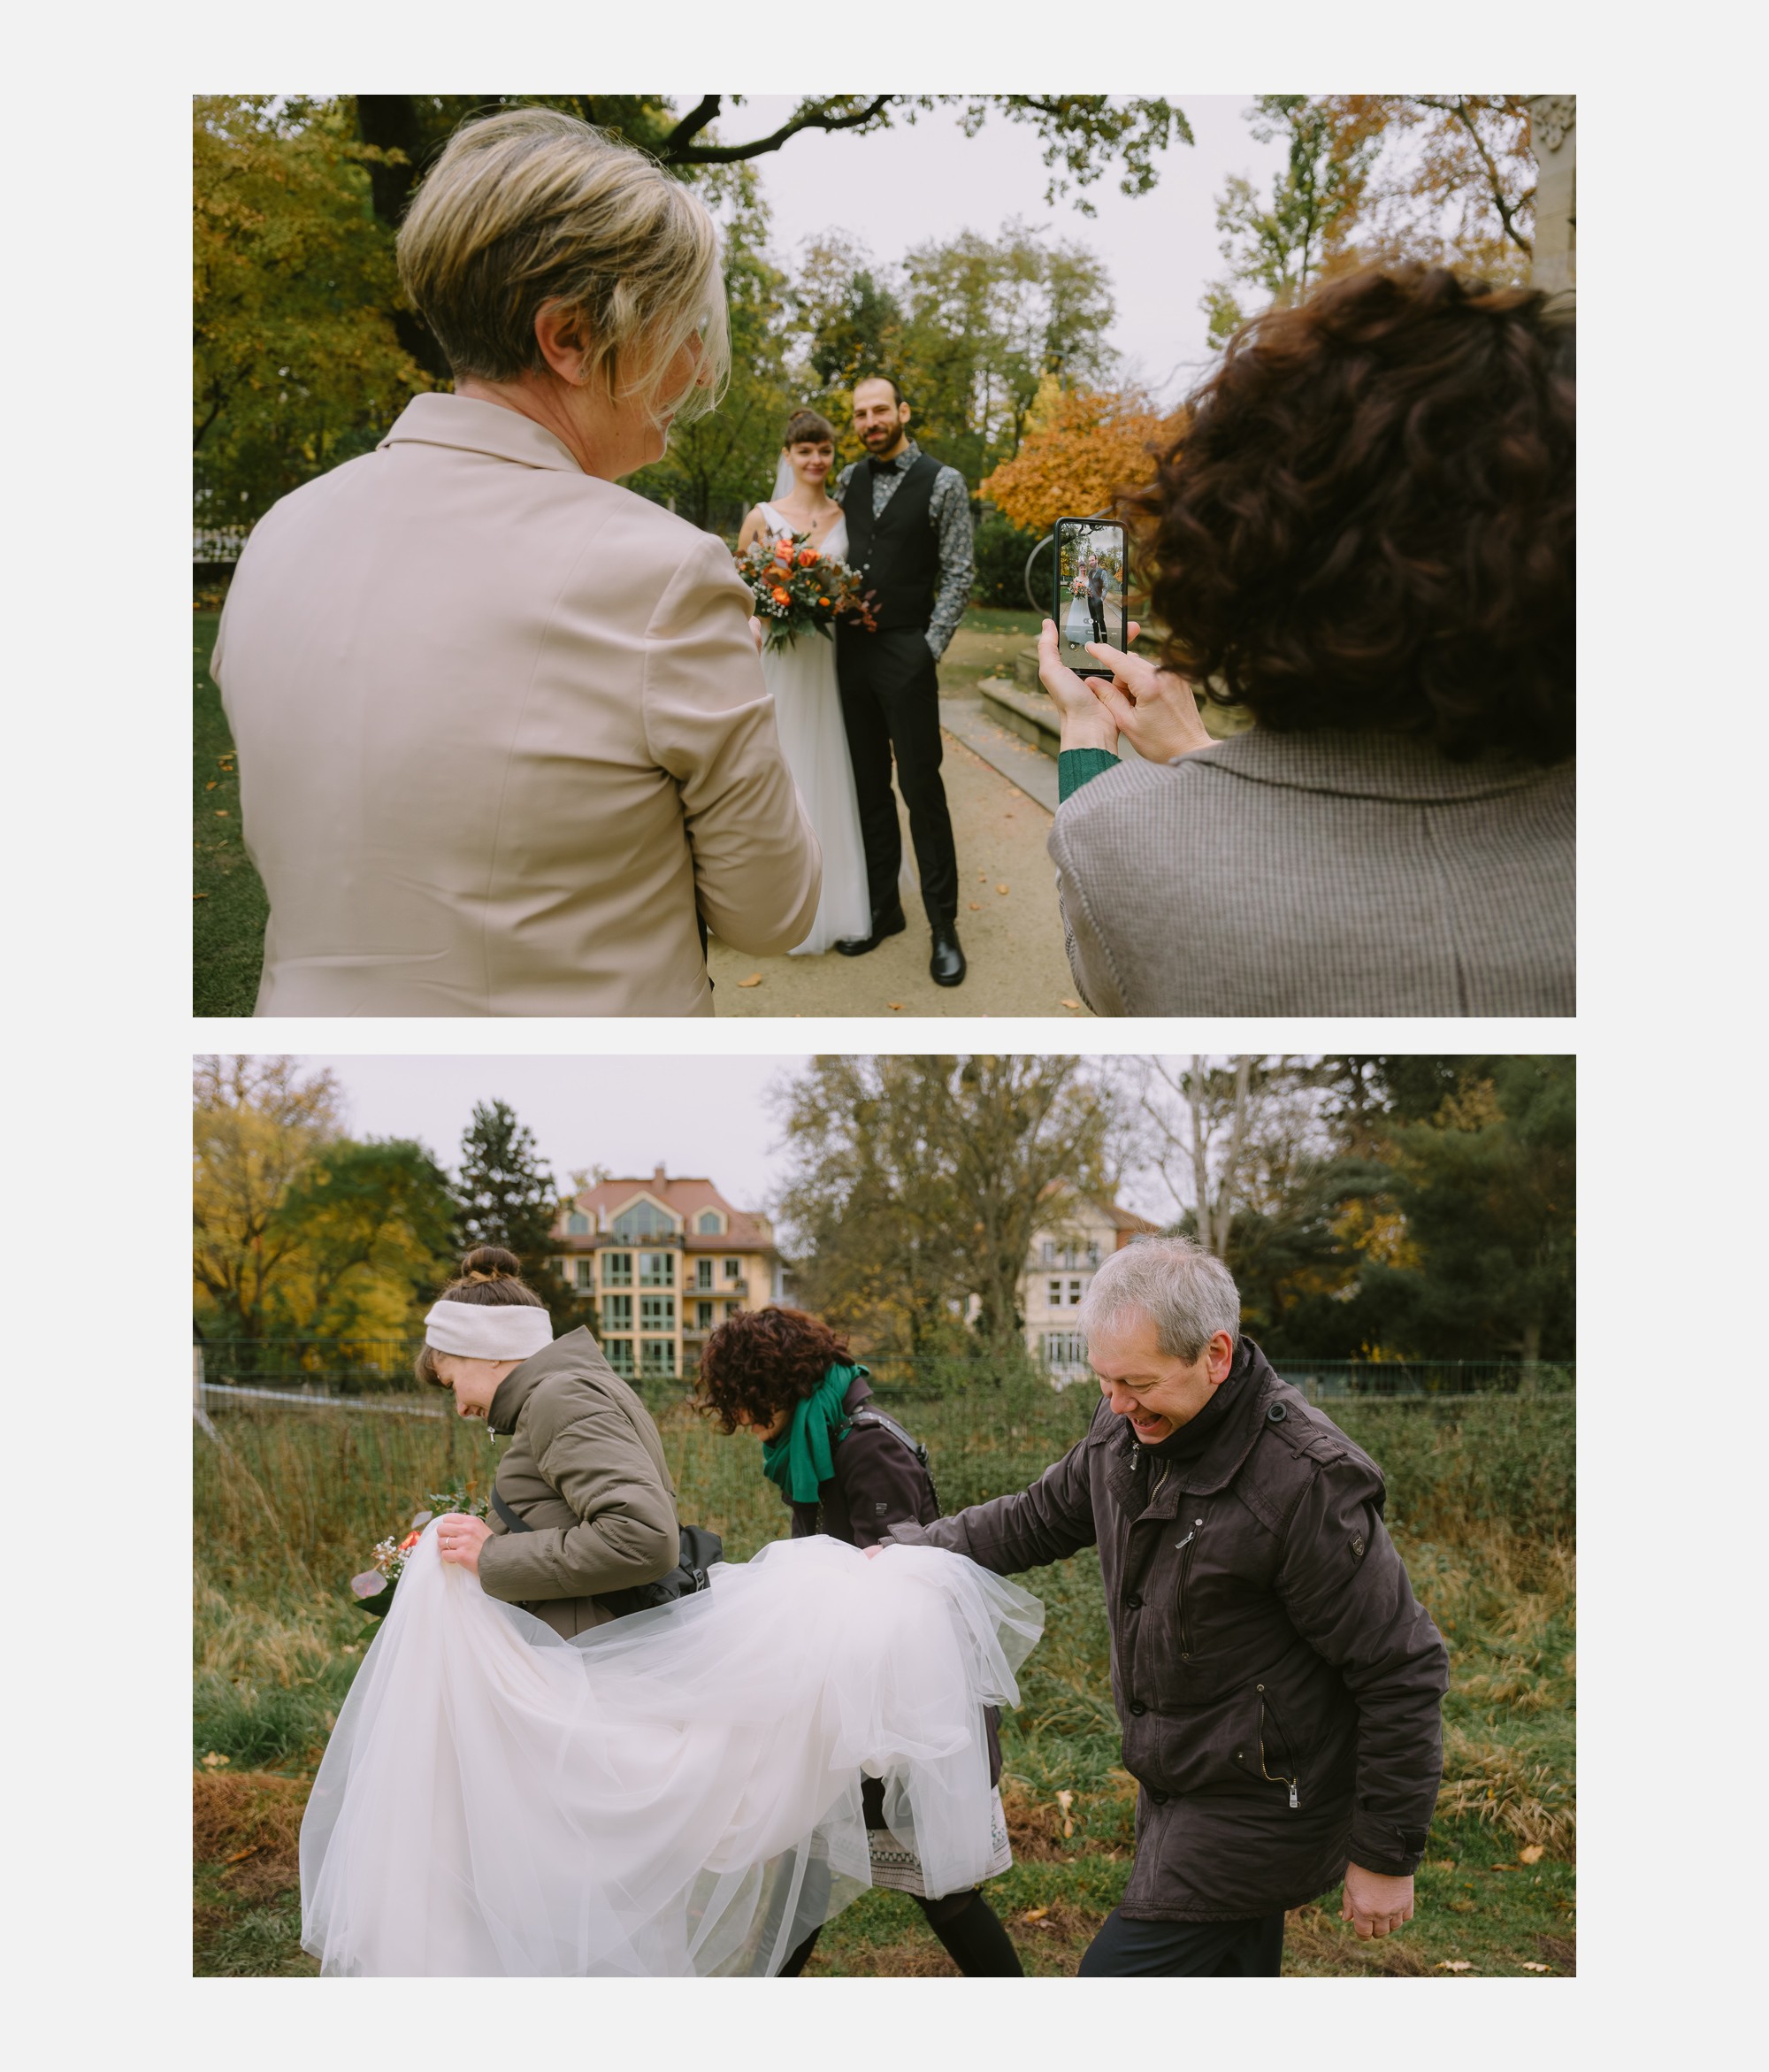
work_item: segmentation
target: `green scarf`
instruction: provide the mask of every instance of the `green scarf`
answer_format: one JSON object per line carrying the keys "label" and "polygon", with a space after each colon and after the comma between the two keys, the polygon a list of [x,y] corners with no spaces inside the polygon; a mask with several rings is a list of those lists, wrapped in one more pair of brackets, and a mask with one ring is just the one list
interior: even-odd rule
{"label": "green scarf", "polygon": [[819,1387],[795,1405],[789,1424],[778,1438],[763,1441],[763,1470],[782,1490],[790,1502],[816,1502],[819,1488],[833,1476],[833,1444],[846,1421],[843,1411],[844,1397],[856,1377],[869,1373],[863,1366],[836,1363],[830,1368]]}

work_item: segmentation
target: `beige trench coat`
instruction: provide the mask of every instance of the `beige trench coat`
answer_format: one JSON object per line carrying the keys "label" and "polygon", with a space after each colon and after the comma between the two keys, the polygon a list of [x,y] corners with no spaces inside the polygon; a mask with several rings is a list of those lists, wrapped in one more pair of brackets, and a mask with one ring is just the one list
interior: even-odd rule
{"label": "beige trench coat", "polygon": [[258,1015],[709,1015],[714,1009],[695,918],[749,955],[783,954],[809,932],[820,894],[821,854],[779,747],[771,702],[747,625],[749,601],[723,541],[619,486],[586,475],[552,434],[500,404],[439,393],[416,396],[379,449],[307,484],[277,503],[253,532],[231,587],[212,664],[239,753],[243,833],[271,904]]}

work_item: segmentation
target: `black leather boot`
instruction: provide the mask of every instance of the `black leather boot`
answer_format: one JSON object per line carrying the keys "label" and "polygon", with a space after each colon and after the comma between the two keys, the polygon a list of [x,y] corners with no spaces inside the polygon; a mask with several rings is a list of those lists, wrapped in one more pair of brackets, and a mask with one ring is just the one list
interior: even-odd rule
{"label": "black leather boot", "polygon": [[846,956],[857,956],[869,953],[889,937],[903,932],[907,925],[901,906],[900,902],[884,913],[873,915],[870,932],[864,937],[840,939],[834,946],[838,953]]}
{"label": "black leather boot", "polygon": [[950,987],[961,984],[966,976],[967,963],[958,940],[954,923],[948,921],[935,924],[932,930],[932,952],[930,963],[930,974],[936,984]]}

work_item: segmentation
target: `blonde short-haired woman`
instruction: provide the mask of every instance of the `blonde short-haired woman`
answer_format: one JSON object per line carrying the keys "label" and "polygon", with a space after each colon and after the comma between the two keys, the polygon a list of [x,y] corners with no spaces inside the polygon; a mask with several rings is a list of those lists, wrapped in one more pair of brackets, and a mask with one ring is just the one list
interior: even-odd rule
{"label": "blonde short-haired woman", "polygon": [[785,951],[804,936],[818,907],[821,856],[781,753],[740,584],[723,541],[617,484],[662,453],[670,425],[712,407],[729,360],[716,229],[697,199],[643,156],[557,111],[522,108],[463,127],[425,180],[398,239],[401,282],[448,355],[455,392],[417,395],[378,448],[283,498],[254,530],[230,589],[213,665],[239,752],[244,835],[270,899],[258,1014],[709,1015],[704,930],[754,955]]}

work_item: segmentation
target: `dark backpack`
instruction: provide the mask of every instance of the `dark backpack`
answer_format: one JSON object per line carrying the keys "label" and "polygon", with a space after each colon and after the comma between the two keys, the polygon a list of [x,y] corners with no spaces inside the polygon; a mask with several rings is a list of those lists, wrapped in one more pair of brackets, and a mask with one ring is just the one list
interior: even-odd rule
{"label": "dark backpack", "polygon": [[[662,1605],[709,1588],[709,1567],[723,1560],[722,1537],[704,1528],[683,1525],[679,1530],[679,1565],[651,1583],[596,1595],[594,1600],[616,1618]],[[489,1502],[510,1531],[528,1531],[535,1529],[494,1490]]]}
{"label": "dark backpack", "polygon": [[848,1420],[839,1437],[843,1439],[857,1428],[868,1426],[884,1429],[911,1451],[926,1476],[938,1516],[940,1510],[938,1491],[929,1464],[929,1457],[926,1447],[888,1415],[869,1404],[857,1410]]}

